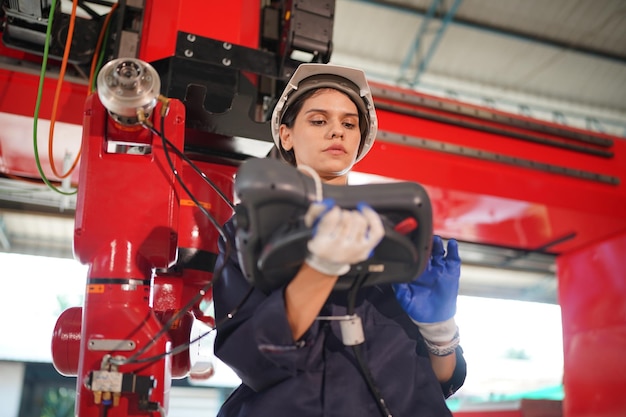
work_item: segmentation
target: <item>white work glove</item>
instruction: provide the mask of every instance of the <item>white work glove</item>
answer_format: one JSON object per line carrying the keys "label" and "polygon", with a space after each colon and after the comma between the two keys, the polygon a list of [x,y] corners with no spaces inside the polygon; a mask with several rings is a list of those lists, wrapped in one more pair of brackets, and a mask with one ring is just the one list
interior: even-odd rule
{"label": "white work glove", "polygon": [[313,227],[313,237],[308,243],[308,254],[305,262],[313,268],[327,275],[342,275],[350,271],[350,266],[368,259],[374,249],[384,236],[384,227],[378,214],[366,204],[359,204],[358,210],[345,210],[335,205],[333,199],[326,199],[321,202],[312,203],[305,216],[305,224],[309,227]]}

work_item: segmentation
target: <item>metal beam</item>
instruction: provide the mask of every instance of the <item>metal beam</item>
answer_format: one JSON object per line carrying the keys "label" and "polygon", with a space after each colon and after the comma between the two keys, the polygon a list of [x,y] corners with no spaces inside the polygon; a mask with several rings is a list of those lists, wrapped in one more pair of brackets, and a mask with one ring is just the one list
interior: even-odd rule
{"label": "metal beam", "polygon": [[419,80],[421,76],[425,71],[433,56],[445,31],[456,13],[461,2],[461,0],[456,0],[452,6],[444,16],[443,21],[438,30],[435,37],[431,43],[424,59],[421,60],[418,68],[414,76],[411,86],[414,86],[419,83]]}
{"label": "metal beam", "polygon": [[441,0],[433,0],[426,14],[423,19],[419,29],[412,45],[400,68],[400,76],[398,82],[406,81],[404,75],[410,66],[414,58],[419,52],[423,35],[424,35],[431,20],[435,13],[435,11],[439,4]]}
{"label": "metal beam", "polygon": [[8,236],[3,216],[0,215],[0,248],[1,246],[4,251],[9,251],[11,248],[11,243]]}

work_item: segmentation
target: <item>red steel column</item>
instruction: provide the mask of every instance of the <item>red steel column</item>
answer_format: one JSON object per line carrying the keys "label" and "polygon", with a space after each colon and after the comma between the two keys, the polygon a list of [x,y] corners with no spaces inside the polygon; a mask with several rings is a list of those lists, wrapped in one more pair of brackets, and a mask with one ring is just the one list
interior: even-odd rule
{"label": "red steel column", "polygon": [[622,231],[609,239],[560,256],[557,260],[560,302],[562,309],[564,348],[564,417],[626,417],[626,397],[624,391],[626,381],[626,231]]}

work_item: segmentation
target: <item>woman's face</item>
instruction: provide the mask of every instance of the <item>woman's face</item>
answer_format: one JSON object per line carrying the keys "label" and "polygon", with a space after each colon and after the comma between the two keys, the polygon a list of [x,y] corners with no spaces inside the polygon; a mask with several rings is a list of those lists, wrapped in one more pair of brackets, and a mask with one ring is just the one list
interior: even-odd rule
{"label": "woman's face", "polygon": [[359,127],[359,117],[357,107],[345,94],[333,89],[320,89],[306,100],[296,118],[294,125],[290,128],[283,124],[280,128],[280,134],[282,145],[285,150],[294,150],[297,166],[306,165],[314,169],[325,182],[345,183],[347,173],[355,162],[361,138]]}

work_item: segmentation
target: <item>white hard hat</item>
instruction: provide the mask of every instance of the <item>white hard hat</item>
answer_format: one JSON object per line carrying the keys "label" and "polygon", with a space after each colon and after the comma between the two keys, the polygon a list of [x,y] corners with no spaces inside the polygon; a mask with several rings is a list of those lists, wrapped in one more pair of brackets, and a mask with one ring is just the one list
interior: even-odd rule
{"label": "white hard hat", "polygon": [[277,148],[280,149],[280,141],[279,130],[285,110],[293,103],[296,98],[313,89],[324,88],[332,88],[347,94],[356,105],[360,114],[361,147],[355,162],[361,160],[371,148],[374,142],[377,132],[378,123],[372,96],[365,74],[362,70],[338,65],[311,63],[305,63],[299,65],[283,91],[273,111],[271,122],[272,135]]}

